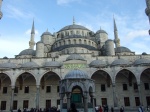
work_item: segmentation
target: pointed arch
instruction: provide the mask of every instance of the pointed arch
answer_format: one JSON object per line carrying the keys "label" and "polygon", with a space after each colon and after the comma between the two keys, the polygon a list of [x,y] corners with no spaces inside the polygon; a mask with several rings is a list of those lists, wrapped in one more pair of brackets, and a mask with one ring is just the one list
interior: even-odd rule
{"label": "pointed arch", "polygon": [[95,83],[101,82],[102,83],[107,83],[107,85],[109,88],[112,82],[112,79],[110,75],[108,74],[109,73],[103,70],[98,70],[96,71],[91,75],[91,79],[95,80]]}
{"label": "pointed arch", "polygon": [[44,89],[46,85],[47,86],[48,84],[48,86],[52,86],[53,85],[58,86],[59,84],[60,79],[61,79],[58,74],[52,71],[47,71],[45,72],[44,73],[44,74],[40,76],[39,81],[39,85],[41,85],[41,88]]}

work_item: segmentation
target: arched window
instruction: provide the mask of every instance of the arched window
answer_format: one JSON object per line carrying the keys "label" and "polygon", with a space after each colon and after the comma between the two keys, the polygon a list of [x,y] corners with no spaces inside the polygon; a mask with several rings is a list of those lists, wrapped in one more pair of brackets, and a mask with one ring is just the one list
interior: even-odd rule
{"label": "arched window", "polygon": [[70,31],[71,35],[73,35],[73,31]]}
{"label": "arched window", "polygon": [[64,39],[63,43],[64,41],[64,46],[66,44]]}
{"label": "arched window", "polygon": [[80,38],[79,40],[79,44],[82,44],[82,42]]}
{"label": "arched window", "polygon": [[71,40],[68,40],[68,44],[71,44]]}
{"label": "arched window", "polygon": [[89,40],[88,44],[91,45],[91,42]]}
{"label": "arched window", "polygon": [[59,46],[61,46],[61,42],[59,42]]}
{"label": "arched window", "polygon": [[74,44],[76,44],[76,40],[74,38]]}
{"label": "arched window", "polygon": [[84,36],[84,32],[82,30],[82,36]]}
{"label": "arched window", "polygon": [[84,44],[87,44],[86,40],[84,40]]}
{"label": "arched window", "polygon": [[64,33],[62,31],[61,36],[61,38],[64,38]]}
{"label": "arched window", "polygon": [[65,32],[65,36],[67,36],[68,35],[66,30]]}

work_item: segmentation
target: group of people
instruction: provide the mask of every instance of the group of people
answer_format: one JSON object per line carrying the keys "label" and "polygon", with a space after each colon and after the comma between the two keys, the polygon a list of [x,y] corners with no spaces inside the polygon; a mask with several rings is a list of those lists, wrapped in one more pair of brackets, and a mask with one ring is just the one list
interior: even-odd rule
{"label": "group of people", "polygon": [[[109,110],[108,105],[103,105],[105,106],[100,106],[95,108],[95,111],[98,112],[108,112]],[[124,108],[123,105],[120,109],[120,112],[124,112]],[[114,112],[114,108],[112,106],[110,110],[112,112]]]}
{"label": "group of people", "polygon": [[95,109],[96,112],[108,112],[109,108],[108,109],[108,105],[105,105],[97,107]]}
{"label": "group of people", "polygon": [[38,109],[34,108],[28,109],[30,108],[24,108],[23,111],[21,111],[20,107],[18,110],[18,112],[59,112],[61,111],[59,110],[55,107],[50,107],[52,108],[49,108],[45,109],[47,108],[41,109],[42,108]]}

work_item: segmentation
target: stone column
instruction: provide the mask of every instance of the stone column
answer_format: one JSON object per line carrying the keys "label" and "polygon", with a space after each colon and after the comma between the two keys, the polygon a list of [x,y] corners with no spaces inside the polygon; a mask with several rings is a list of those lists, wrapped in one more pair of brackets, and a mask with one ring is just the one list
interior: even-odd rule
{"label": "stone column", "polygon": [[10,111],[13,111],[13,106],[14,96],[14,92],[15,86],[11,86],[11,98],[10,107]]}
{"label": "stone column", "polygon": [[140,83],[136,84],[138,85],[138,88],[140,100],[140,105],[143,105],[142,97],[141,90],[141,84]]}
{"label": "stone column", "polygon": [[117,102],[116,93],[115,89],[116,89],[115,83],[112,83],[113,95],[114,107],[117,107],[118,106]]}
{"label": "stone column", "polygon": [[84,92],[84,112],[88,112],[88,103],[87,92]]}
{"label": "stone column", "polygon": [[96,94],[92,93],[91,98],[93,107],[93,111],[95,111],[95,105],[94,98],[95,100],[95,95]]}
{"label": "stone column", "polygon": [[63,101],[63,99],[65,95],[64,93],[60,93],[60,112],[62,111]]}
{"label": "stone column", "polygon": [[71,92],[67,92],[66,95],[67,93],[67,108],[69,111],[70,107],[70,102]]}
{"label": "stone column", "polygon": [[38,85],[36,85],[37,90],[36,95],[36,109],[39,109],[39,98],[40,90],[40,86]]}

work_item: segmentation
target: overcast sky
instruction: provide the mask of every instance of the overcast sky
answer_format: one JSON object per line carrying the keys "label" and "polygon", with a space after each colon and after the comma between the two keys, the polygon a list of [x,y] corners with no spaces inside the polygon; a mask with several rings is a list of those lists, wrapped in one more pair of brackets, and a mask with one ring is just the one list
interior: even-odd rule
{"label": "overcast sky", "polygon": [[113,14],[115,18],[118,30],[119,37],[121,41],[121,46],[129,47],[129,49],[137,54],[140,54],[144,52],[150,54],[150,36],[148,35],[148,31],[150,28],[148,18],[145,13],[146,4],[144,0],[3,0],[2,9],[3,17],[0,21],[0,58],[3,58],[5,56],[12,58],[16,55],[18,55],[22,50],[30,48],[29,47],[30,34],[33,20],[34,18],[35,27],[36,31],[35,40],[36,42],[40,41],[41,36],[43,32],[44,32],[48,29],[52,34],[58,31],[62,28],[68,25],[72,24],[73,17],[74,15],[76,24],[82,25],[95,32],[101,28],[107,32],[110,39],[114,39],[113,28]]}

